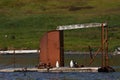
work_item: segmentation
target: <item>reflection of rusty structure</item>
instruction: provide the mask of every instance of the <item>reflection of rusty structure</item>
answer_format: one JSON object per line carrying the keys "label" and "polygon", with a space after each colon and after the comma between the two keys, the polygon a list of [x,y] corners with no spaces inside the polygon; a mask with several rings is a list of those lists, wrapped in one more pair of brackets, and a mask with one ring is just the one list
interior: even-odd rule
{"label": "reflection of rusty structure", "polygon": [[64,42],[63,37],[63,31],[53,30],[55,31],[50,31],[45,34],[42,38],[40,44],[40,60],[41,64],[47,65],[48,64],[53,67],[55,67],[56,63],[56,61],[58,61],[60,66],[64,66],[64,52],[63,48],[64,50],[63,45],[64,45],[63,42]]}

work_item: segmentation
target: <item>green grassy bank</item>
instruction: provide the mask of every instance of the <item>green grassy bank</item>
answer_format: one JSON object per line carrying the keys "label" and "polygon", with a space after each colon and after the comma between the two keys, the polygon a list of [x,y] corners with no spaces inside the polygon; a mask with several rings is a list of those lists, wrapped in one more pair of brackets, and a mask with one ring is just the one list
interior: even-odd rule
{"label": "green grassy bank", "polygon": [[[39,42],[41,38],[45,32],[51,30],[56,29],[57,26],[62,25],[79,24],[83,23],[98,22],[108,22],[109,30],[109,51],[114,51],[114,48],[120,46],[120,28],[119,30],[120,24],[120,0],[115,0],[117,1],[111,0],[88,0],[90,1],[84,0],[36,0],[0,0],[0,48],[3,49],[9,49],[13,48],[20,49],[38,49],[39,47]],[[90,46],[94,48],[96,48],[100,46],[100,28],[91,28],[87,29],[83,29],[75,30],[64,31],[64,37],[65,41],[64,42],[66,52],[67,50],[78,51],[88,51],[88,46]]]}

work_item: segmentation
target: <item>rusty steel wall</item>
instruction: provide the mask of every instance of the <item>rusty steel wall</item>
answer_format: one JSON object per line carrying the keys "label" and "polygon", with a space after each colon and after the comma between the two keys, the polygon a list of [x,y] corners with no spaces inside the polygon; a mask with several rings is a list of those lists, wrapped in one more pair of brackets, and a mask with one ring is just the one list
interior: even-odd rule
{"label": "rusty steel wall", "polygon": [[55,67],[56,63],[56,61],[58,61],[60,65],[60,66],[64,66],[64,46],[63,42],[64,44],[63,37],[63,31],[59,31],[55,30],[54,31],[50,31],[45,34],[42,38],[40,42],[40,62],[43,63],[47,64],[50,63],[52,67]]}

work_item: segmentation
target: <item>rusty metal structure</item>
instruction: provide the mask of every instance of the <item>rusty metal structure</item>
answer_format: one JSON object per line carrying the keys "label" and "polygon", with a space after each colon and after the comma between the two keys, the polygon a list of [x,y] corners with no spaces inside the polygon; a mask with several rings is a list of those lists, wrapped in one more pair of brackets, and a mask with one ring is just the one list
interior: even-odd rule
{"label": "rusty metal structure", "polygon": [[48,31],[42,38],[40,42],[40,57],[39,62],[40,60],[40,65],[44,65],[42,66],[47,67],[47,65],[52,66],[50,67],[55,67],[56,63],[57,60],[60,66],[64,66],[64,47],[63,49],[64,45],[63,32],[64,31],[53,30],[55,31]]}
{"label": "rusty metal structure", "polygon": [[100,62],[102,62],[101,66],[98,70],[98,72],[114,72],[115,70],[111,67],[109,66],[108,61],[108,27],[106,24],[105,27],[102,23],[101,28],[101,46],[100,47],[97,51],[94,56],[90,61],[89,65],[87,66],[91,65],[98,53],[101,52],[102,56],[102,61]]}
{"label": "rusty metal structure", "polygon": [[43,67],[50,66],[55,67],[56,63],[57,60],[58,62],[60,65],[60,66],[64,66],[64,46],[63,31],[66,30],[77,29],[84,28],[97,27],[101,27],[101,45],[100,47],[91,59],[89,64],[88,65],[88,66],[91,65],[97,55],[97,54],[101,52],[102,56],[102,61],[101,68],[98,69],[98,72],[111,72],[116,71],[113,68],[108,65],[108,28],[107,23],[90,23],[86,24],[82,24],[70,25],[58,26],[56,30],[47,32],[43,37],[41,40],[40,45],[40,51],[41,49],[40,54],[40,65],[45,66]]}

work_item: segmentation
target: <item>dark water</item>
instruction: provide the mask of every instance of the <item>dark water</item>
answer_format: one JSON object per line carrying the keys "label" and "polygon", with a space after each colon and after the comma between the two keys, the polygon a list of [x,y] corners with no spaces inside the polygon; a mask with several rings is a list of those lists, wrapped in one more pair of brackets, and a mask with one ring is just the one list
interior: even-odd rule
{"label": "dark water", "polygon": [[[120,55],[114,55],[116,56],[110,55],[109,56],[109,63],[116,71],[117,72],[107,73],[83,73],[77,72],[79,73],[75,72],[61,73],[49,73],[43,72],[45,73],[35,72],[10,72],[12,73],[8,72],[1,72],[0,75],[0,80],[120,80]],[[34,67],[37,63],[38,65],[39,59],[38,54],[26,54],[22,55],[0,55],[0,69],[2,69],[12,67],[12,68],[17,67]],[[69,66],[69,63],[71,59],[74,60],[80,64],[87,65],[89,63],[90,59],[89,55],[87,54],[65,54],[65,66]],[[101,57],[99,54],[95,59],[95,61],[90,65],[93,66],[100,66],[101,64]]]}
{"label": "dark water", "polygon": [[0,73],[0,80],[120,80],[120,72],[106,73],[45,73],[31,72],[24,73],[20,72],[15,72],[11,73]]}

